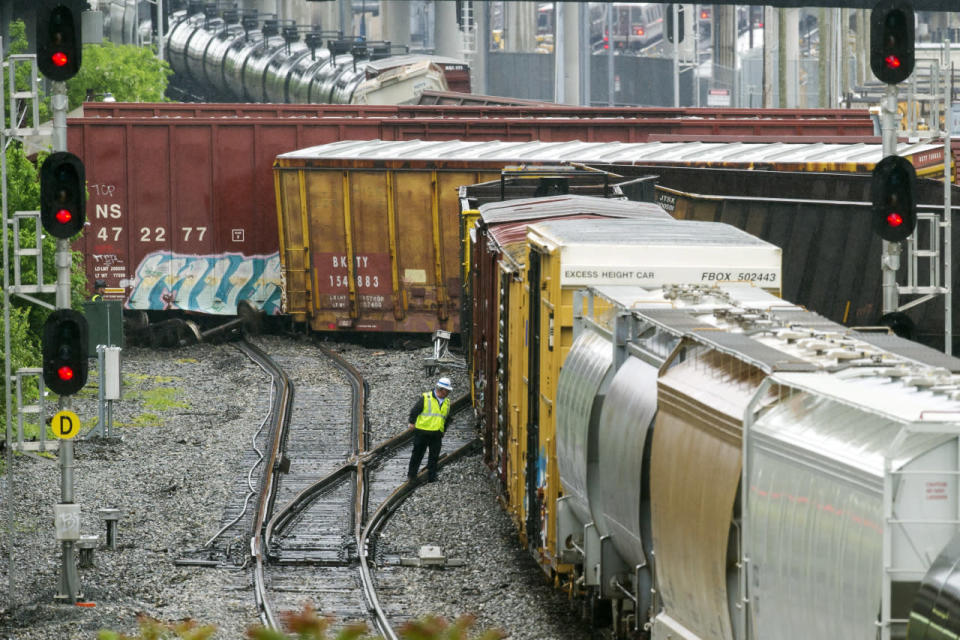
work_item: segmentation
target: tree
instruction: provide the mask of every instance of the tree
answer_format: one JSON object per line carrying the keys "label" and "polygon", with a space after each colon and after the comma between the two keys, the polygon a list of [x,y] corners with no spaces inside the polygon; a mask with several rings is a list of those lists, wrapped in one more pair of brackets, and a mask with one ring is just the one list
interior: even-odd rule
{"label": "tree", "polygon": [[111,93],[119,102],[164,102],[164,96],[172,70],[167,62],[158,60],[151,49],[132,45],[117,45],[107,40],[99,45],[85,45],[83,51],[83,62],[77,75],[67,82],[69,109],[73,109],[81,105],[89,91],[95,94]]}

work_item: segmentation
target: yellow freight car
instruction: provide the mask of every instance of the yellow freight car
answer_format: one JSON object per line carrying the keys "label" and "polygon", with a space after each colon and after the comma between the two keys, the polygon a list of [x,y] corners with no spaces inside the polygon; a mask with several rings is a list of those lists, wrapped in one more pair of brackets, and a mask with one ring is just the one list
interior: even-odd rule
{"label": "yellow freight car", "polygon": [[[526,318],[526,284],[522,276],[528,253],[526,238],[528,225],[538,221],[564,219],[671,219],[659,206],[649,203],[630,202],[621,197],[609,198],[562,194],[549,197],[488,202],[477,209],[464,208],[461,216],[474,222],[464,235],[464,253],[470,260],[465,277],[466,298],[472,302],[475,294],[481,303],[472,305],[463,322],[472,383],[473,403],[480,421],[485,461],[496,474],[505,505],[524,537],[526,515],[523,498],[526,493],[523,483],[527,442],[522,436],[526,419],[526,350],[515,345],[524,344],[526,324],[521,322],[507,323],[508,318]],[[484,189],[485,184],[462,188],[461,194],[467,201]],[[570,176],[570,187],[577,185],[583,176]],[[619,196],[619,189],[611,189],[609,194]]]}

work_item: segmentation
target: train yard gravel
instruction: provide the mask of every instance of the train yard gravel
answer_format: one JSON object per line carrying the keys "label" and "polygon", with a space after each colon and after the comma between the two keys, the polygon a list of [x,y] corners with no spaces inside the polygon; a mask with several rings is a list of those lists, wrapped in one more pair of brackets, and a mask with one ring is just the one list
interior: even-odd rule
{"label": "train yard gravel", "polygon": [[[115,404],[114,421],[122,441],[77,441],[75,500],[82,505],[82,534],[100,534],[94,567],[79,569],[83,598],[96,606],[78,607],[55,603],[61,554],[54,537],[52,511],[60,495],[60,472],[55,460],[17,455],[12,472],[0,476],[0,517],[7,521],[8,482],[12,480],[15,527],[0,537],[0,640],[50,640],[95,638],[100,628],[135,633],[139,613],[170,621],[188,618],[218,626],[217,639],[243,638],[246,627],[257,622],[249,573],[244,569],[214,569],[175,565],[182,550],[199,548],[219,529],[230,485],[239,473],[243,454],[266,412],[269,399],[268,376],[230,345],[198,345],[171,351],[126,348],[123,355],[124,399]],[[591,638],[590,630],[570,610],[564,596],[552,588],[517,541],[512,523],[496,502],[494,485],[478,454],[444,469],[440,482],[419,487],[386,530],[386,543],[408,542],[412,552],[421,544],[439,544],[449,557],[468,559],[466,566],[441,570],[412,569],[404,597],[416,613],[435,613],[450,618],[467,613],[478,616],[476,629],[498,627],[515,639]],[[403,430],[411,400],[433,383],[424,373],[421,360],[433,352],[425,341],[409,340],[401,347],[328,342],[358,368],[369,382],[368,419],[373,441]],[[105,528],[98,511],[109,506],[121,509],[117,550],[104,549]],[[74,409],[86,424],[96,417],[95,385],[74,400]],[[256,340],[270,352],[306,348],[296,340],[266,337]],[[9,551],[14,550],[15,602],[8,602]],[[455,394],[467,391],[467,380],[462,371],[453,371]]]}

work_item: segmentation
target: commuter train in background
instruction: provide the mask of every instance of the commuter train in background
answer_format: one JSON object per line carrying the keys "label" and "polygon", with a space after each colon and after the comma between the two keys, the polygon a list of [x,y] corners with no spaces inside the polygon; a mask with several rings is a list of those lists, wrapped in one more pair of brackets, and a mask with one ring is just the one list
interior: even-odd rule
{"label": "commuter train in background", "polygon": [[471,279],[469,361],[474,406],[481,421],[486,461],[498,479],[502,500],[544,571],[599,621],[610,623],[617,637],[686,640],[787,640],[836,637],[876,640],[957,637],[960,588],[960,518],[957,479],[960,474],[960,360],[891,335],[855,331],[780,298],[780,249],[724,224],[672,220],[650,212],[630,220],[582,219],[610,208],[610,201],[580,197],[578,217],[551,215],[554,197],[481,204],[461,237]]}
{"label": "commuter train in background", "polygon": [[[389,43],[344,37],[340,32],[312,28],[305,31],[292,22],[281,23],[270,16],[259,16],[256,10],[240,12],[234,8],[220,10],[217,5],[191,0],[186,7],[174,10],[167,18],[165,32],[167,58],[174,72],[169,91],[179,99],[187,101],[363,104],[415,104],[424,90],[470,92],[469,69],[465,62],[444,57],[399,51]],[[137,27],[136,0],[114,0],[105,7],[105,35],[114,42],[139,42],[152,35],[150,20]]]}

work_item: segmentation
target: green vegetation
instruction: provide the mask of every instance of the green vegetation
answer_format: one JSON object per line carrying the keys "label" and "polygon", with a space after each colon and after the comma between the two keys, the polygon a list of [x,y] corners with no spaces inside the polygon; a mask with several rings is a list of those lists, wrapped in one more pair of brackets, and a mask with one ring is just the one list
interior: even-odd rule
{"label": "green vegetation", "polygon": [[[258,626],[247,630],[247,637],[251,640],[373,640],[379,636],[369,636],[366,624],[349,625],[332,637],[328,635],[333,624],[332,618],[318,616],[309,603],[302,611],[283,614],[282,618],[287,631],[277,631]],[[161,622],[142,615],[139,619],[140,631],[138,635],[131,636],[107,630],[99,631],[98,640],[208,640],[216,631],[216,627],[209,625],[201,625],[191,620],[168,623]],[[471,616],[462,616],[451,624],[442,618],[431,616],[402,626],[398,635],[404,640],[470,640],[469,633],[476,620]],[[500,640],[506,635],[496,630],[487,630],[471,640]]]}
{"label": "green vegetation", "polygon": [[[67,83],[68,97],[71,109],[80,105],[88,90],[98,94],[110,92],[120,101],[162,101],[171,71],[167,63],[157,60],[152,51],[128,45],[117,45],[107,42],[101,45],[85,45],[81,71]],[[40,334],[49,311],[15,296],[11,300],[10,326],[11,338],[11,371],[40,365]],[[39,209],[39,187],[38,168],[46,156],[45,152],[29,158],[18,140],[10,140],[6,149],[8,212],[35,211]],[[80,254],[74,252],[71,278],[71,306],[77,310],[86,296],[86,279]],[[5,52],[6,56],[25,53],[29,48],[24,21],[16,20],[9,24],[10,35]],[[49,284],[56,273],[54,261],[56,242],[54,238],[47,237],[42,240],[44,280]],[[30,65],[18,64],[15,68],[15,84],[18,91],[27,90],[31,86]],[[34,125],[27,110],[13,115],[5,108],[5,127]],[[36,231],[33,225],[24,225],[18,233],[21,247],[37,247]],[[36,263],[30,259],[20,262],[22,282],[36,282]],[[36,379],[26,379],[23,391],[25,404],[37,402],[38,389]],[[39,104],[40,122],[51,119],[48,98]],[[40,424],[25,425],[25,437],[37,436]],[[5,399],[0,396],[0,430],[5,429]],[[9,86],[3,82],[2,97],[4,106],[9,105]],[[6,357],[0,349],[0,359]]]}
{"label": "green vegetation", "polygon": [[185,402],[176,398],[182,391],[182,389],[170,387],[160,387],[143,392],[143,399],[145,406],[149,408],[161,411],[165,411],[175,408],[189,408],[189,405]]}
{"label": "green vegetation", "polygon": [[205,625],[201,626],[191,620],[181,621],[174,623],[166,623],[141,615],[138,619],[140,630],[139,635],[133,636],[106,630],[100,631],[97,637],[98,640],[164,640],[168,639],[197,640],[208,640],[217,629],[211,625]]}
{"label": "green vegetation", "polygon": [[124,426],[135,427],[156,427],[161,425],[159,416],[157,414],[148,412],[140,414],[134,418],[132,423],[120,424],[122,423],[117,423],[118,427]]}
{"label": "green vegetation", "polygon": [[81,68],[76,76],[67,82],[69,109],[75,109],[81,105],[88,91],[98,95],[110,92],[118,102],[162,102],[172,70],[167,62],[158,60],[154,50],[133,45],[118,45],[108,41],[98,45],[84,45]]}
{"label": "green vegetation", "polygon": [[131,422],[123,423],[119,422],[115,423],[117,427],[147,427],[160,426],[161,422],[159,415],[154,412],[162,412],[174,409],[188,409],[190,405],[179,399],[183,389],[172,384],[181,381],[181,378],[172,376],[159,376],[131,373],[123,373],[124,402],[142,402],[144,408],[150,410],[136,416]]}

